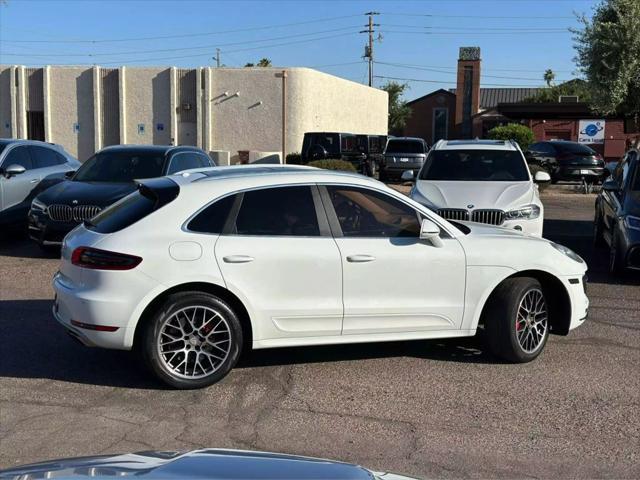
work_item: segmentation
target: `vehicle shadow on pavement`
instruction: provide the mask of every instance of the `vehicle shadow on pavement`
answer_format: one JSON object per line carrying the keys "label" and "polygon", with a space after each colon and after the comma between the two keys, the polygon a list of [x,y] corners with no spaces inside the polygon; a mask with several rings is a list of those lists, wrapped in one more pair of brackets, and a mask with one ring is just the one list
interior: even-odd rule
{"label": "vehicle shadow on pavement", "polygon": [[60,258],[60,248],[52,248],[51,251],[45,251],[40,248],[35,241],[28,238],[24,235],[14,234],[6,234],[0,238],[0,256],[28,258],[56,259]]}
{"label": "vehicle shadow on pavement", "polygon": [[53,318],[51,311],[52,300],[0,300],[0,377],[48,379],[96,385],[149,389],[163,389],[162,385],[154,380],[139,363],[134,353],[85,347],[67,335],[65,330]]}

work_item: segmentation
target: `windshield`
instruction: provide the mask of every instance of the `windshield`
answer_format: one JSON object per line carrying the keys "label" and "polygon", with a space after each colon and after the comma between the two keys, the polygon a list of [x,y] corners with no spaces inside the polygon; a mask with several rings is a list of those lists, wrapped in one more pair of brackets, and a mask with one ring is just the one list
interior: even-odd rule
{"label": "windshield", "polygon": [[108,151],[95,154],[80,167],[73,179],[74,181],[97,182],[129,183],[136,179],[142,179],[163,176],[164,155],[160,152],[143,152],[131,151]]}
{"label": "windshield", "polygon": [[422,143],[418,141],[396,140],[390,140],[387,145],[386,153],[403,153],[416,154],[425,153],[424,147]]}
{"label": "windshield", "polygon": [[529,181],[529,174],[525,162],[520,153],[516,151],[500,150],[435,150],[430,153],[420,174],[419,179],[424,180],[447,181]]}

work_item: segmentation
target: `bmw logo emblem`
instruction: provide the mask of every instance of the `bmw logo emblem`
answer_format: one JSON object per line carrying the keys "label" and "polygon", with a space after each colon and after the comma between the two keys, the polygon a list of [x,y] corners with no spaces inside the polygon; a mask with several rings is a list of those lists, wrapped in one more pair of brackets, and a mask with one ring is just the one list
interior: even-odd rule
{"label": "bmw logo emblem", "polygon": [[468,207],[466,208],[470,209],[474,208],[474,205],[472,204],[470,204],[466,206]]}
{"label": "bmw logo emblem", "polygon": [[75,198],[72,202],[72,204],[77,205],[78,204],[78,200],[75,200]]}

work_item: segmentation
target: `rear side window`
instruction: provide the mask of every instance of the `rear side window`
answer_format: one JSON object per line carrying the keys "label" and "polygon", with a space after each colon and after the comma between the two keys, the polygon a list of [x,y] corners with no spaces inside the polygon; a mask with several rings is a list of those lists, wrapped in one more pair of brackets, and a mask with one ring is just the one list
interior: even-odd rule
{"label": "rear side window", "polygon": [[319,225],[311,189],[307,186],[282,187],[257,190],[244,193],[242,203],[235,222],[235,233],[239,235],[286,236],[320,236]]}
{"label": "rear side window", "polygon": [[178,153],[171,157],[170,163],[168,169],[167,174],[171,174],[185,170],[204,167],[209,167],[211,163],[209,160],[202,155],[194,152],[185,152],[181,153]]}
{"label": "rear side window", "polygon": [[90,220],[84,222],[85,227],[90,230],[105,234],[117,232],[135,223],[174,200],[180,191],[178,185],[168,179],[161,178],[141,186],[137,191],[132,193],[108,207]]}
{"label": "rear side window", "polygon": [[59,165],[65,163],[65,158],[53,150],[49,148],[37,146],[32,146],[28,148],[30,148],[32,159],[34,163],[34,168],[45,168]]}
{"label": "rear side window", "polygon": [[218,234],[222,233],[226,221],[236,198],[236,195],[230,195],[215,202],[204,209],[191,220],[187,226],[187,229],[194,232],[205,233]]}

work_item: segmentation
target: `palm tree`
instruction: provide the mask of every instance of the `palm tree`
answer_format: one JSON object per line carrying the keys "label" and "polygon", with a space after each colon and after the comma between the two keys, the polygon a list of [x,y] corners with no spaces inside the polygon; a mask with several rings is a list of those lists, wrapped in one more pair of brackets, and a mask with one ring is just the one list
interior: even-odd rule
{"label": "palm tree", "polygon": [[548,87],[551,87],[553,82],[555,78],[555,73],[551,70],[553,69],[547,69],[544,74],[543,77]]}

